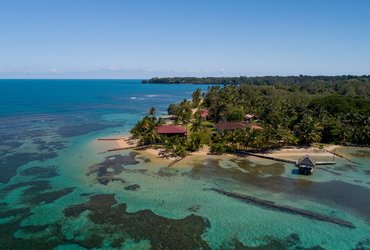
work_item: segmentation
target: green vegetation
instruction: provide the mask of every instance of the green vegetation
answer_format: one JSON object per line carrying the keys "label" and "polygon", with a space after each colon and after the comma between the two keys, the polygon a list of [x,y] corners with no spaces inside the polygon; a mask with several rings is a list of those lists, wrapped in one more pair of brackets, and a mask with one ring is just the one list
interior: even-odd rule
{"label": "green vegetation", "polygon": [[133,136],[135,138],[139,139],[139,145],[143,146],[148,145],[154,144],[160,142],[161,140],[160,136],[157,133],[155,129],[160,123],[160,121],[154,116],[145,116],[142,120],[138,121],[136,125],[132,128],[130,132]]}
{"label": "green vegetation", "polygon": [[200,88],[193,93],[193,101],[184,100],[177,104],[171,104],[168,109],[168,113],[175,117],[173,124],[185,126],[189,136],[185,137],[160,135],[156,132],[156,127],[164,124],[163,119],[155,117],[155,109],[151,108],[148,115],[141,120],[132,128],[130,132],[133,136],[135,138],[139,139],[139,146],[154,145],[161,145],[167,155],[183,157],[187,155],[189,151],[197,151],[205,145],[209,144],[211,140],[211,134],[214,129],[212,123],[203,120],[197,111],[193,116],[193,112],[192,108],[198,109],[202,99],[202,94]]}
{"label": "green vegetation", "polygon": [[189,101],[185,99],[183,101],[178,104],[172,104],[168,107],[168,111],[167,109],[169,115],[174,115],[175,119],[175,124],[186,124],[186,125],[190,122],[192,115],[192,106],[193,108],[192,102]]}
{"label": "green vegetation", "polygon": [[[187,137],[182,138],[174,137],[163,137],[156,135],[155,127],[162,122],[154,116],[155,110],[136,125],[131,132],[144,145],[155,143],[161,143],[167,151],[179,156],[184,156],[190,151],[195,151],[206,145],[210,146],[211,152],[221,154],[227,151],[250,150],[263,150],[281,147],[287,145],[309,145],[313,143],[334,143],[348,145],[370,145],[370,76],[355,77],[351,76],[331,77],[312,77],[300,76],[298,77],[261,77],[251,78],[247,77],[233,78],[164,78],[168,80],[179,82],[191,79],[208,83],[212,80],[224,81],[236,79],[245,84],[220,86],[210,86],[206,94],[202,94],[201,90],[197,89],[192,96],[192,101],[184,100],[177,104],[171,104],[167,112],[175,117],[174,124],[180,124],[186,127],[188,133]],[[238,129],[217,131],[214,126],[215,123],[227,121],[243,121],[246,114],[252,114],[256,116],[252,121],[264,129],[253,129],[253,125]],[[208,116],[206,120],[200,116],[200,109],[208,109]],[[196,112],[192,113],[193,108]]]}
{"label": "green vegetation", "polygon": [[[315,142],[347,144],[370,144],[370,99],[359,96],[346,96],[335,94],[327,94],[330,92],[325,89],[319,94],[311,94],[304,91],[292,91],[281,86],[259,85],[241,85],[239,86],[226,86],[222,88],[218,86],[210,87],[204,99],[203,103],[209,110],[210,119],[216,121],[234,120],[235,116],[240,112],[239,117],[248,114],[254,114],[258,116],[260,124],[265,130],[257,132],[267,137],[261,141],[266,141],[272,146],[279,146],[298,143],[308,145]],[[269,145],[262,145],[257,148],[263,148]],[[368,83],[366,88],[370,88],[370,83]],[[312,91],[316,93],[319,91]]]}
{"label": "green vegetation", "polygon": [[159,83],[182,84],[204,84],[209,85],[213,84],[224,85],[239,85],[243,84],[252,85],[268,85],[286,89],[292,92],[305,92],[309,94],[336,94],[348,96],[360,96],[370,98],[370,90],[369,86],[370,80],[370,75],[356,76],[351,75],[335,76],[311,76],[301,75],[299,76],[288,76],[284,77],[280,76],[246,77],[247,76],[233,77],[206,77],[202,78],[192,77],[155,78],[141,81],[144,83]]}

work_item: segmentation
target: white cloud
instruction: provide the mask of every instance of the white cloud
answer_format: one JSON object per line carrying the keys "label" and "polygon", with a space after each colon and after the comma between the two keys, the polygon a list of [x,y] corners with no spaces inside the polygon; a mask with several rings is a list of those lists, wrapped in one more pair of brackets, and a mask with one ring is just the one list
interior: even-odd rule
{"label": "white cloud", "polygon": [[201,77],[207,77],[212,76],[216,77],[229,76],[236,76],[245,75],[249,76],[264,75],[272,75],[272,73],[268,74],[268,72],[259,72],[251,70],[230,71],[230,70],[221,67],[213,70],[201,69],[188,69],[175,68],[166,70],[162,70],[150,68],[133,68],[111,67],[101,68],[86,70],[69,70],[65,69],[63,70],[52,67],[45,69],[27,69],[23,70],[7,69],[0,67],[0,78],[25,78],[23,79],[31,78],[35,79],[40,78],[61,79],[65,78],[76,79],[146,79],[154,77],[176,77],[174,76],[182,77],[186,76]]}
{"label": "white cloud", "polygon": [[48,72],[49,71],[51,73],[58,73],[59,71],[55,68],[49,68]]}

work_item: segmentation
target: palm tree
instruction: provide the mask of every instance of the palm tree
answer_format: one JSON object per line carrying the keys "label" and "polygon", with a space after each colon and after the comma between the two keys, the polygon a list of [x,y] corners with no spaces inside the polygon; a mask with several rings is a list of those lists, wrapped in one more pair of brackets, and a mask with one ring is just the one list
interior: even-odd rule
{"label": "palm tree", "polygon": [[250,144],[251,133],[251,129],[248,127],[244,127],[241,132],[241,137],[240,141],[242,145],[245,150],[249,148],[247,147],[250,147],[251,143]]}
{"label": "palm tree", "polygon": [[138,138],[139,140],[139,144],[142,145],[146,145],[155,143],[160,141],[160,137],[157,133],[155,128],[157,124],[153,118],[154,117],[151,117],[145,116],[142,120],[138,122],[130,132],[132,133],[133,137]]}
{"label": "palm tree", "polygon": [[159,142],[161,138],[157,132],[154,126],[152,126],[143,134],[143,138],[146,146],[148,144],[150,145]]}
{"label": "palm tree", "polygon": [[193,108],[198,108],[201,103],[202,99],[202,90],[198,88],[192,93],[192,104]]}
{"label": "palm tree", "polygon": [[282,146],[286,145],[290,145],[292,144],[294,145],[298,143],[297,139],[293,134],[288,128],[279,128],[277,131],[277,141],[278,139],[277,145],[281,147]]}
{"label": "palm tree", "polygon": [[252,149],[259,148],[258,135],[258,134],[257,130],[252,130],[249,138],[250,139],[249,141],[249,145]]}
{"label": "palm tree", "polygon": [[150,116],[154,116],[156,114],[156,110],[155,107],[151,107],[149,110],[149,114]]}
{"label": "palm tree", "polygon": [[149,114],[150,118],[152,121],[152,122],[156,122],[156,120],[157,120],[155,116],[156,112],[156,109],[153,107],[152,106],[149,110]]}
{"label": "palm tree", "polygon": [[189,147],[191,151],[195,151],[199,150],[202,146],[202,138],[200,133],[196,132],[197,133],[192,133],[190,137],[189,146]]}
{"label": "palm tree", "polygon": [[316,122],[310,114],[305,114],[302,119],[296,126],[296,131],[297,131],[300,142],[304,144],[309,145],[314,142],[318,142],[321,140],[322,130],[323,127],[321,123]]}
{"label": "palm tree", "polygon": [[193,134],[193,132],[197,132],[202,131],[205,127],[200,116],[197,116],[192,124],[192,126],[190,130]]}

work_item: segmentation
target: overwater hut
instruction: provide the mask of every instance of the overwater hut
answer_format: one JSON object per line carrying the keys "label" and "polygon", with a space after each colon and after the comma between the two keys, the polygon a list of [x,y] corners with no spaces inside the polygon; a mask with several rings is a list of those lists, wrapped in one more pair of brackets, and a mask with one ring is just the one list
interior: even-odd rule
{"label": "overwater hut", "polygon": [[177,136],[182,137],[186,136],[187,132],[185,128],[180,126],[168,125],[159,125],[161,126],[157,126],[156,129],[158,134],[168,136]]}
{"label": "overwater hut", "polygon": [[308,175],[313,173],[314,169],[316,165],[315,159],[314,161],[309,155],[307,155],[298,160],[296,164],[299,170],[299,173],[302,174]]}

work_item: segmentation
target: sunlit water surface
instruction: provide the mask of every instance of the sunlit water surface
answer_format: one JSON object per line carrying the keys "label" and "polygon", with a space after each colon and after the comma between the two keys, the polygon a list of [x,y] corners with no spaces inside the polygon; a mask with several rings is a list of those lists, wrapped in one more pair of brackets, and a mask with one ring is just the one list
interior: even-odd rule
{"label": "sunlit water surface", "polygon": [[[217,156],[197,157],[180,162],[172,168],[139,152],[127,151],[105,152],[113,144],[98,142],[97,138],[125,134],[153,105],[159,114],[165,113],[169,104],[191,97],[191,92],[199,87],[206,91],[207,86],[187,85],[152,85],[142,84],[137,80],[0,80],[0,249],[208,249],[370,249],[370,148],[341,148],[336,151],[353,161],[337,158],[337,165],[322,166],[311,176],[297,176],[294,166],[250,157]],[[306,216],[298,213],[224,195],[215,189],[256,198],[284,207],[302,210],[351,223],[351,227]]]}

